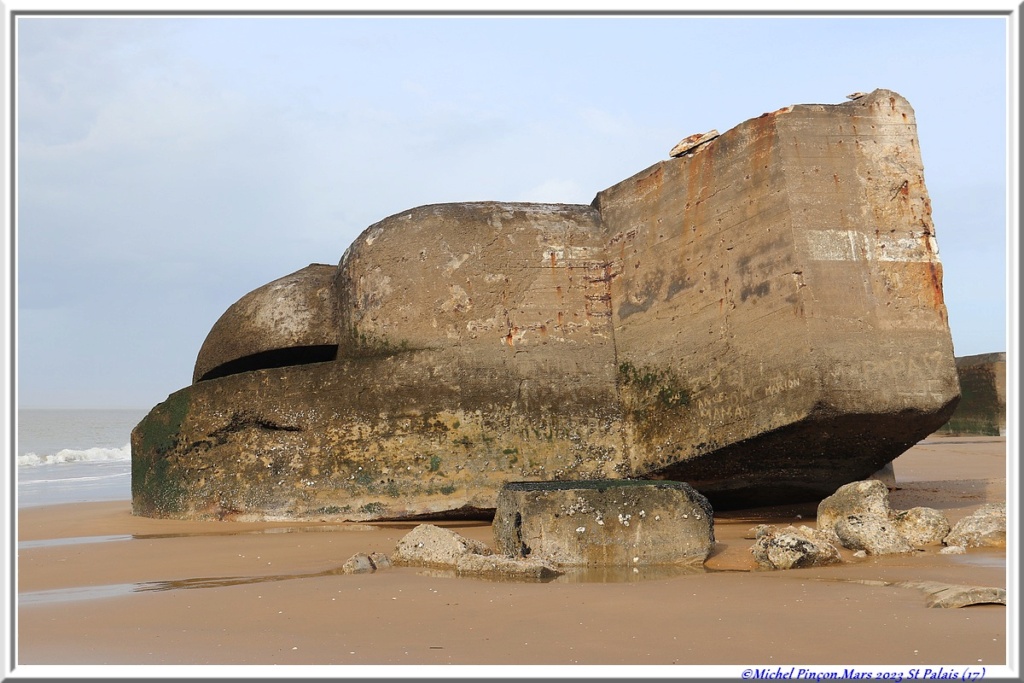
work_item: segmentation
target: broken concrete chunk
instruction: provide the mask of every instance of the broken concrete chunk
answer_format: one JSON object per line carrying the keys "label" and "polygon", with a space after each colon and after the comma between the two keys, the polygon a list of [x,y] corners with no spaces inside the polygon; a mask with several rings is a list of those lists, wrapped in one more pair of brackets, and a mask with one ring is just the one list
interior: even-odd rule
{"label": "broken concrete chunk", "polygon": [[669,153],[669,157],[679,157],[688,152],[720,136],[719,132],[713,129],[705,133],[699,133],[688,136],[675,145]]}
{"label": "broken concrete chunk", "polygon": [[589,480],[565,482],[509,482],[499,493],[493,525],[496,551],[506,556],[520,558],[539,558],[559,566],[612,566],[627,567],[662,564],[702,564],[714,548],[713,511],[706,498],[684,482],[632,480]]}
{"label": "broken concrete chunk", "polygon": [[468,554],[460,557],[456,565],[456,570],[461,574],[476,574],[494,577],[502,577],[545,580],[557,577],[563,573],[558,567],[540,559],[517,559],[500,555],[490,555]]}
{"label": "broken concrete chunk", "polygon": [[493,552],[483,543],[463,536],[449,529],[430,524],[420,524],[399,540],[395,551],[390,558],[395,565],[413,565],[443,567],[456,567],[460,558],[468,554],[489,555]]}
{"label": "broken concrete chunk", "polygon": [[378,552],[373,552],[369,554],[369,558],[377,570],[378,569],[386,569],[391,567],[391,563],[390,559],[386,554]]}
{"label": "broken concrete chunk", "polygon": [[358,553],[349,558],[342,566],[342,572],[346,574],[354,574],[371,573],[381,569],[389,568],[391,564],[387,555],[378,552],[368,553]]}
{"label": "broken concrete chunk", "polygon": [[933,508],[923,507],[916,507],[905,511],[892,511],[890,515],[897,532],[905,538],[913,547],[921,547],[941,544],[943,539],[950,533],[950,523],[943,513]]}
{"label": "broken concrete chunk", "polygon": [[914,548],[896,529],[894,524],[889,519],[880,517],[851,515],[837,521],[834,528],[835,533],[843,547],[854,550],[862,550],[871,555],[891,554],[912,552]]}
{"label": "broken concrete chunk", "polygon": [[888,487],[880,480],[871,479],[846,484],[818,504],[817,527],[821,532],[834,534],[843,548],[862,550],[871,555],[911,552],[915,547],[938,544],[948,533],[949,522],[941,512],[931,508],[919,507],[904,511],[895,511],[890,508]]}
{"label": "broken concrete chunk", "polygon": [[493,554],[490,548],[478,541],[464,537],[448,529],[429,524],[423,524],[416,527],[400,540],[392,557],[395,565],[418,566],[454,570],[457,574],[486,576],[494,578],[510,578],[548,580],[562,573],[558,568],[538,558],[523,560]]}
{"label": "broken concrete chunk", "polygon": [[982,506],[972,514],[958,521],[943,541],[948,546],[1006,548],[1006,508],[1005,503],[994,503]]}
{"label": "broken concrete chunk", "polygon": [[831,495],[821,501],[817,509],[817,529],[824,531],[835,531],[836,523],[850,516],[865,517],[875,517],[888,520],[890,512],[888,487],[880,480],[871,479],[849,483],[840,487]]}
{"label": "broken concrete chunk", "polygon": [[759,567],[766,569],[789,569],[816,566],[824,566],[841,562],[841,557],[838,550],[827,535],[803,525],[799,527],[789,526],[782,529],[767,525],[759,525],[757,533],[756,541],[751,551]]}
{"label": "broken concrete chunk", "polygon": [[342,566],[342,571],[347,574],[353,574],[370,573],[375,572],[377,568],[370,556],[364,553],[357,553],[347,560]]}

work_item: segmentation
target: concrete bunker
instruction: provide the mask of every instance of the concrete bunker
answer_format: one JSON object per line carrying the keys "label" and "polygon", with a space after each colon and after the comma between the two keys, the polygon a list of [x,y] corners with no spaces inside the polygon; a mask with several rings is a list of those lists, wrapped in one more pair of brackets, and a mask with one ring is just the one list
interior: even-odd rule
{"label": "concrete bunker", "polygon": [[[821,499],[845,483],[867,478],[947,421],[961,396],[941,288],[941,266],[919,150],[913,108],[895,92],[880,89],[850,102],[789,106],[754,118],[597,193],[591,205],[476,202],[419,206],[370,225],[334,265],[314,264],[244,295],[216,322],[197,358],[193,382],[154,408],[133,433],[133,509],[138,514],[166,517],[408,519],[493,510],[506,481],[657,480],[688,482],[718,509]],[[258,363],[310,359],[309,350],[336,347],[335,359],[267,368]],[[292,425],[296,430],[265,429],[263,424]]]}

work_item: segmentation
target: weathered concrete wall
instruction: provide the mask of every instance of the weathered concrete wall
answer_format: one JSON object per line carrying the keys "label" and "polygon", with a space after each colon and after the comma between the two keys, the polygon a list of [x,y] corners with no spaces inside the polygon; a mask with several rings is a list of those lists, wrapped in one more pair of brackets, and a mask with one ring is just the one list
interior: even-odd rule
{"label": "weathered concrete wall", "polygon": [[421,350],[386,356],[246,372],[199,383],[176,392],[151,412],[133,433],[133,508],[136,514],[173,517],[286,518],[340,517],[354,519],[394,518],[447,512],[479,516],[482,510],[493,510],[499,485],[509,479],[568,479],[621,477],[621,438],[613,385],[604,386],[604,393],[582,386],[576,377],[566,374],[536,388],[504,370],[466,372],[460,356],[448,350]]}
{"label": "weathered concrete wall", "polygon": [[[686,480],[722,503],[732,490],[749,500],[754,487],[767,496],[800,495],[800,489],[834,487],[840,481],[866,477],[932,430],[952,412],[958,393],[941,284],[941,273],[911,106],[894,92],[880,91],[843,105],[797,105],[746,122],[680,158],[663,161],[599,194],[595,203],[609,232],[615,278],[612,287],[616,347],[620,363],[664,373],[685,389],[690,401],[671,410],[635,412],[631,459],[634,474]],[[793,457],[796,442],[803,453],[829,454],[825,457]],[[760,478],[764,470],[774,471],[771,484]]]}
{"label": "weathered concrete wall", "polygon": [[1006,423],[1006,400],[1005,393],[1006,371],[1006,357],[1004,352],[967,356],[956,358],[956,364],[962,397],[961,401],[947,423],[940,428],[937,432],[955,435],[974,434],[993,436],[1005,435]]}
{"label": "weathered concrete wall", "polygon": [[[291,298],[277,296],[275,282],[241,299],[215,327],[196,364],[195,383],[155,410],[133,433],[133,498],[136,512],[155,515],[335,515],[363,519],[491,509],[505,480],[647,478],[689,481],[719,508],[823,497],[844,483],[869,476],[947,420],[960,394],[941,292],[941,274],[910,105],[893,92],[879,91],[842,105],[800,105],[765,114],[599,193],[591,205],[476,203],[424,206],[388,218],[366,229],[334,267],[318,266],[296,274]],[[281,348],[319,349],[278,368]],[[318,315],[280,316],[289,306]]]}

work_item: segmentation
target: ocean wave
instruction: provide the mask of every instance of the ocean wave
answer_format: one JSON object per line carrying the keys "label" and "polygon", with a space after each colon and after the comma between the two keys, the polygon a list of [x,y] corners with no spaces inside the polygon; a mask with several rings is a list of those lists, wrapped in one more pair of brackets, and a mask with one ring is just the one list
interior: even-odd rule
{"label": "ocean wave", "polygon": [[28,467],[68,463],[126,461],[130,461],[131,457],[130,443],[124,446],[119,448],[111,448],[95,447],[81,450],[71,449],[63,449],[54,454],[46,455],[40,455],[33,452],[18,456],[18,467]]}
{"label": "ocean wave", "polygon": [[104,481],[129,476],[130,472],[125,471],[103,476],[85,476],[55,479],[51,478],[23,481],[19,481],[19,487],[37,486],[50,486],[62,484],[73,484],[78,485],[84,482],[93,482]]}

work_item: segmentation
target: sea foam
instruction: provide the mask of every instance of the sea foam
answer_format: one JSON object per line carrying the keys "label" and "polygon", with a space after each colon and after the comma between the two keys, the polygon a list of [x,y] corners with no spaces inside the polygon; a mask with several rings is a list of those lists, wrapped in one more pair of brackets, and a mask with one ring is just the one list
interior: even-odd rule
{"label": "sea foam", "polygon": [[94,447],[80,450],[72,449],[63,449],[54,454],[44,455],[29,453],[18,456],[17,463],[19,467],[28,467],[69,463],[130,461],[131,457],[130,443],[118,448]]}

